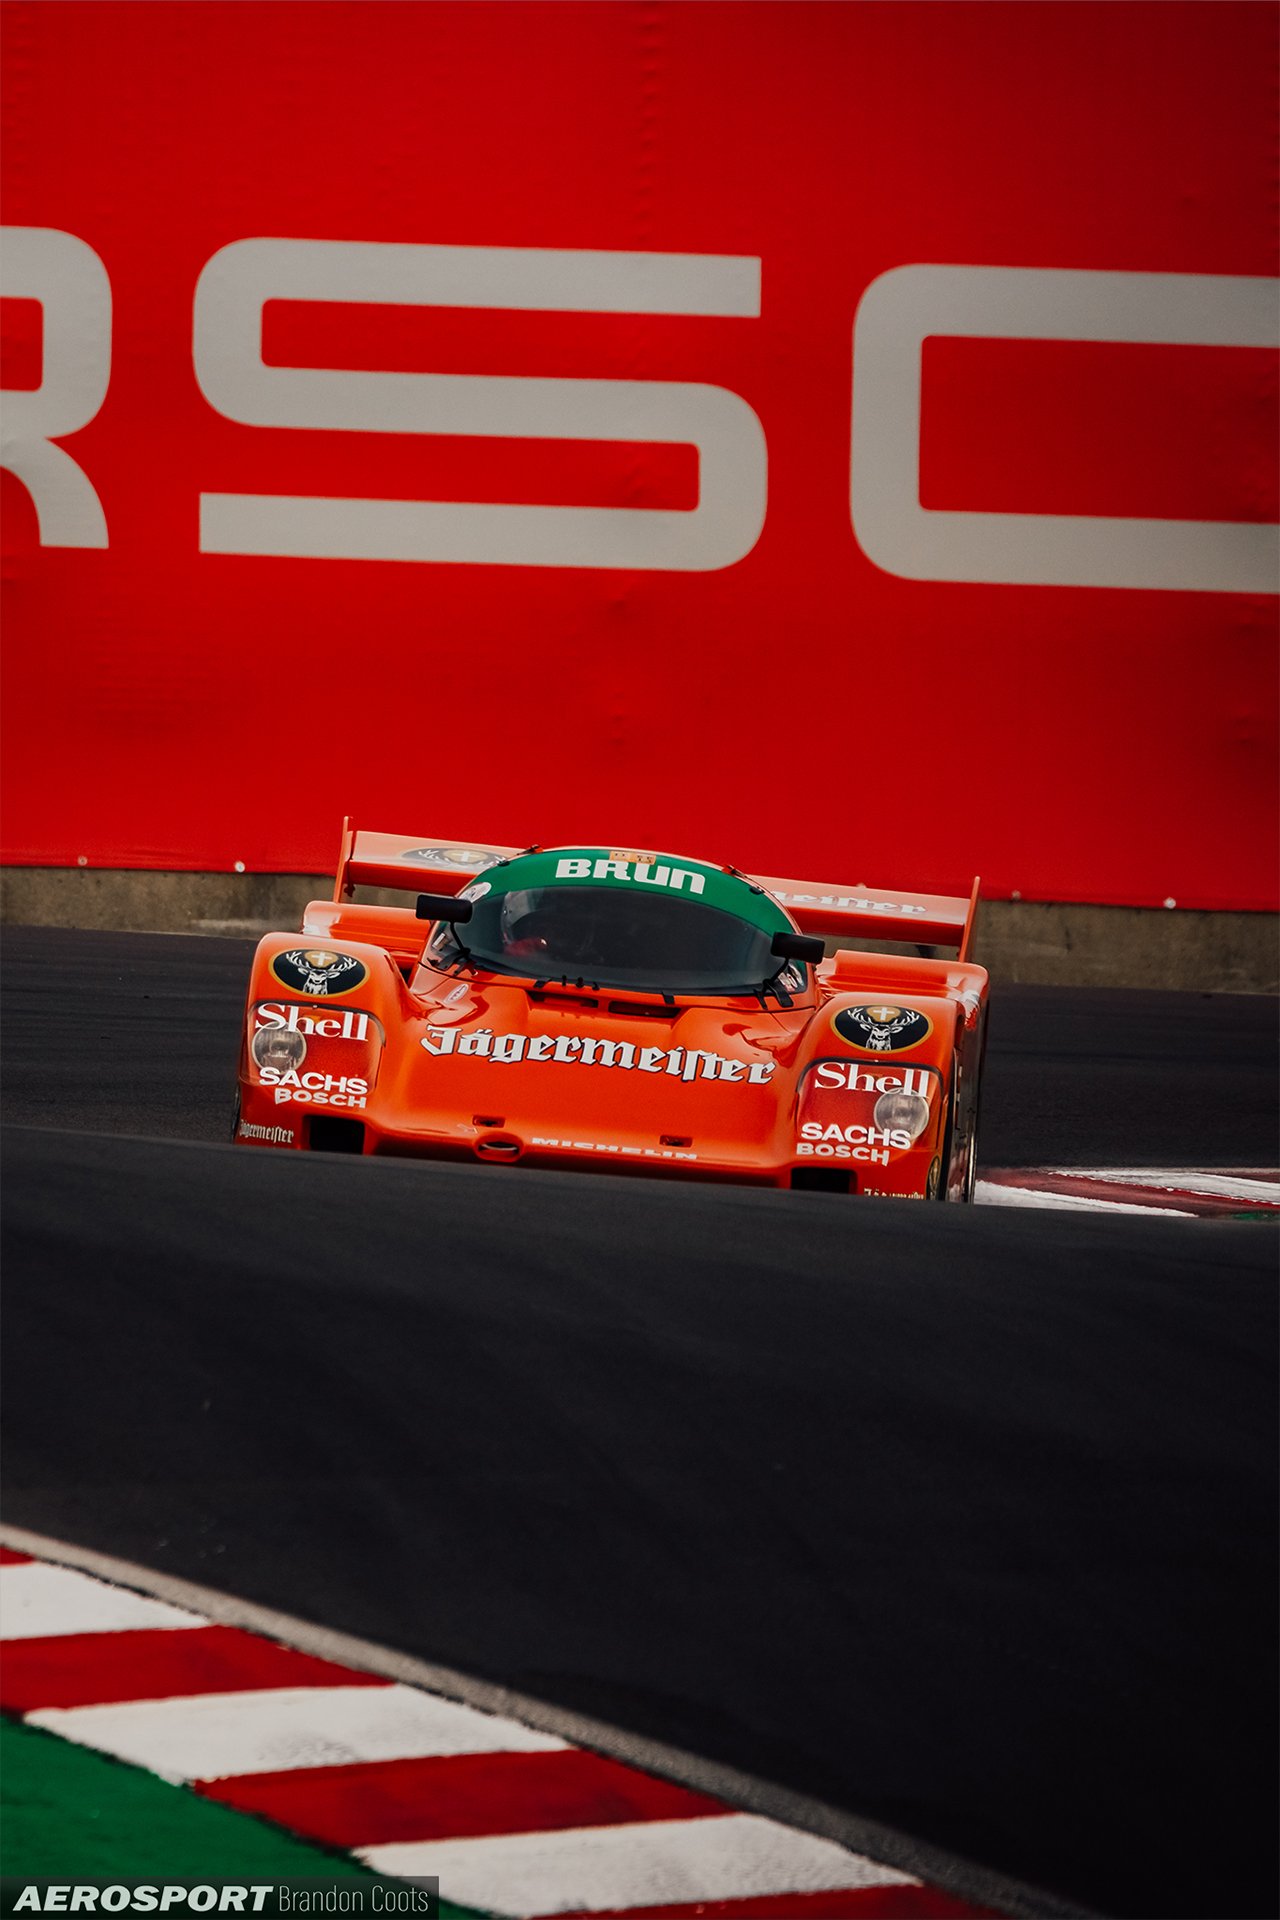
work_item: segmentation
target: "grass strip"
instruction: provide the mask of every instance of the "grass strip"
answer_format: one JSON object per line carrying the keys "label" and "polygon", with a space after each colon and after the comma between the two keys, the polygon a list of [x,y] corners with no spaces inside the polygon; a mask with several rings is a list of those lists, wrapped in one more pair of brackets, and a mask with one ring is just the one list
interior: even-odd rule
{"label": "grass strip", "polygon": [[[22,1880],[49,1878],[64,1882],[100,1880],[271,1880],[294,1877],[371,1880],[379,1877],[349,1855],[324,1849],[257,1818],[220,1805],[146,1771],[4,1716],[0,1721],[0,1872]],[[478,1920],[473,1911],[440,1899],[441,1920]]]}

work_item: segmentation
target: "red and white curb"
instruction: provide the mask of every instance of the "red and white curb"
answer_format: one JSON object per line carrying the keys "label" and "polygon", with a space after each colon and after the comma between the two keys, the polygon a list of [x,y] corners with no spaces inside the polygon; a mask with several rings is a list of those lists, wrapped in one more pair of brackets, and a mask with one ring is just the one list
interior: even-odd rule
{"label": "red and white curb", "polygon": [[1188,1217],[1238,1217],[1243,1214],[1280,1216],[1280,1172],[1251,1170],[1061,1169],[1039,1168],[989,1171],[976,1182],[975,1199],[980,1204],[1067,1209],[1144,1214],[1156,1209]]}
{"label": "red and white curb", "polygon": [[0,1707],[34,1726],[143,1768],[208,1798],[350,1854],[392,1878],[438,1875],[444,1899],[500,1916],[627,1915],[627,1920],[809,1915],[811,1920],[940,1920],[989,1912],[836,1842],[751,1813],[519,1722],[298,1648],[69,1567],[0,1548]]}

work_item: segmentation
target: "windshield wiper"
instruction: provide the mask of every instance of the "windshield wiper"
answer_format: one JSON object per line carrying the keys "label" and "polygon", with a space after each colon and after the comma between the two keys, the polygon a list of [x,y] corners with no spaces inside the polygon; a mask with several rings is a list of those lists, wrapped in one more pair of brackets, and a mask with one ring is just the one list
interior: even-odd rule
{"label": "windshield wiper", "polygon": [[601,990],[598,982],[589,981],[583,975],[573,979],[566,973],[557,978],[549,977],[534,980],[534,991],[541,990],[550,985],[586,987],[597,993]]}
{"label": "windshield wiper", "polygon": [[476,972],[476,963],[470,951],[461,941],[455,932],[453,936],[454,943],[457,950],[457,958],[451,961],[446,977],[452,977],[465,966]]}
{"label": "windshield wiper", "polygon": [[771,990],[776,996],[781,1007],[785,1009],[792,1009],[794,1002],[791,993],[781,985],[781,976],[786,970],[785,965],[761,982],[757,990],[763,1006],[767,1009],[768,1003],[767,997]]}

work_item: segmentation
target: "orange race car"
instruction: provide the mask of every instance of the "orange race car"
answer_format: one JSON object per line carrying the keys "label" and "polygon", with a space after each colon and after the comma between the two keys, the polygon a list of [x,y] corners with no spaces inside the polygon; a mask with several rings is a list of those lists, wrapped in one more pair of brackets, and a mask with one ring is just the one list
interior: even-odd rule
{"label": "orange race car", "polygon": [[[249,983],[233,1138],[257,1146],[634,1172],[827,1191],[958,1201],[972,1197],[988,975],[966,959],[978,898],[898,894],[761,878],[681,855],[610,847],[502,848],[439,844],[356,830],[345,822],[333,901],[309,904],[298,935],[270,934],[259,943]],[[911,947],[892,955],[842,947],[827,959],[816,929]],[[356,904],[356,886],[420,891],[415,908]],[[956,960],[920,955],[937,945],[957,948]]]}

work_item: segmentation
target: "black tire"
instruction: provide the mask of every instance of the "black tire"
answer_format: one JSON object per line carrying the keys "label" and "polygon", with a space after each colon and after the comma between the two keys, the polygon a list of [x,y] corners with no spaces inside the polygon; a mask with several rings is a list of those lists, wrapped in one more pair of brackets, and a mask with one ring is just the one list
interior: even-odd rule
{"label": "black tire", "polygon": [[[953,1061],[948,1102],[948,1110],[940,1157],[940,1169],[936,1190],[929,1197],[939,1202],[947,1202],[949,1198],[949,1183],[954,1134],[954,1124],[957,1089],[957,1074],[953,1055]],[[934,1171],[931,1167],[930,1178]]]}
{"label": "black tire", "polygon": [[976,1182],[976,1125],[970,1135],[965,1176],[964,1190],[961,1197],[964,1203],[972,1204]]}
{"label": "black tire", "polygon": [[971,1119],[969,1151],[964,1194],[964,1201],[973,1203],[977,1169],[977,1146],[982,1092],[985,1081],[985,1063],[988,1034],[988,1020],[984,1010],[981,1041],[978,1060],[977,1079]]}

